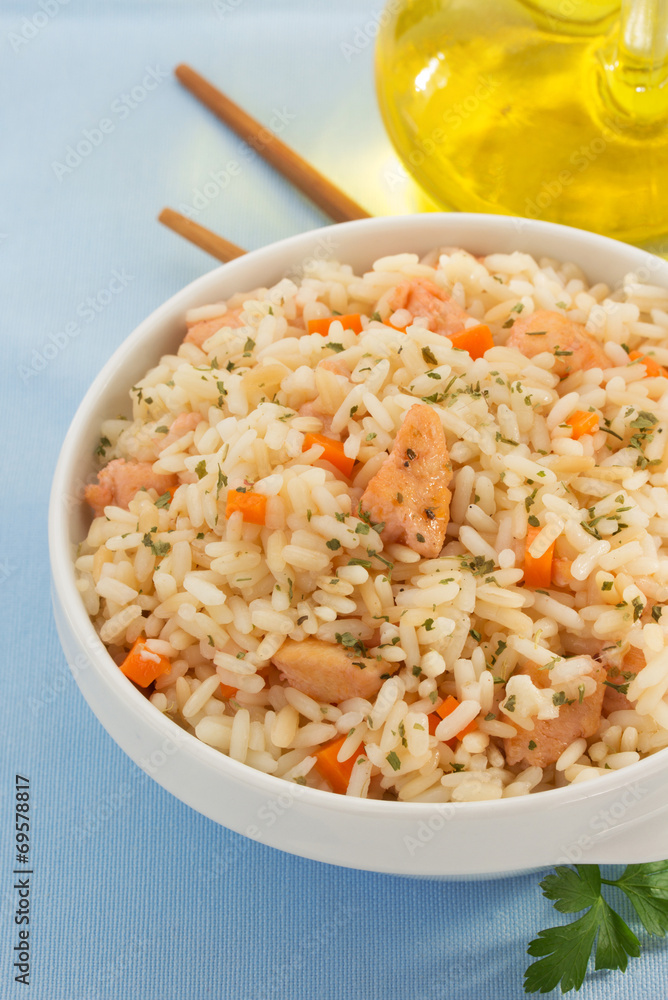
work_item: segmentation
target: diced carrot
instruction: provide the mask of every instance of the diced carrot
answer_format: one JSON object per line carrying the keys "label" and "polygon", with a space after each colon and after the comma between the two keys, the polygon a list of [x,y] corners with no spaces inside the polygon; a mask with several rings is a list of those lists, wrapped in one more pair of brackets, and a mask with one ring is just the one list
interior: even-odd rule
{"label": "diced carrot", "polygon": [[527,531],[525,550],[525,560],[524,577],[526,586],[534,588],[548,588],[551,583],[555,542],[552,543],[544,554],[538,558],[531,556],[529,550],[541,528],[529,525]]}
{"label": "diced carrot", "polygon": [[629,354],[630,361],[637,361],[644,365],[646,370],[646,377],[668,377],[668,370],[660,365],[655,359],[638,351],[631,351]]}
{"label": "diced carrot", "polygon": [[220,685],[221,693],[223,697],[228,699],[233,697],[237,694],[238,689],[226,684],[221,682]]}
{"label": "diced carrot", "polygon": [[315,754],[316,760],[315,767],[320,774],[330,785],[333,790],[340,794],[345,794],[355,762],[361,754],[359,750],[344,762],[337,761],[337,755],[347,736],[344,735],[322,746],[320,750]]}
{"label": "diced carrot", "polygon": [[337,320],[342,323],[344,330],[348,329],[358,334],[362,332],[361,314],[349,314],[345,315],[334,315],[308,321],[308,334],[319,334],[325,336],[329,333],[329,329],[332,323]]}
{"label": "diced carrot", "polygon": [[572,427],[572,438],[576,440],[586,434],[593,434],[598,430],[599,420],[597,413],[587,411],[577,410],[564,422]]}
{"label": "diced carrot", "polygon": [[160,676],[167,673],[171,670],[170,660],[165,656],[152,652],[146,645],[146,639],[140,636],[135,641],[130,651],[120,666],[122,673],[139,686],[146,688]]}
{"label": "diced carrot", "polygon": [[490,329],[487,325],[482,324],[468,328],[457,333],[448,336],[452,343],[453,347],[467,351],[473,360],[483,357],[487,350],[493,347],[494,343]]}
{"label": "diced carrot", "polygon": [[236,511],[241,511],[243,515],[243,520],[249,523],[265,525],[267,497],[261,494],[250,492],[241,492],[231,489],[227,496],[225,515],[227,519]]}
{"label": "diced carrot", "polygon": [[[456,697],[449,695],[445,699],[441,705],[435,710],[442,720],[449,716],[461,704]],[[460,740],[469,733],[477,730],[477,723],[475,719],[469,723],[456,735],[455,739]],[[447,743],[452,744],[452,740]]]}
{"label": "diced carrot", "polygon": [[303,451],[307,450],[314,444],[322,446],[324,449],[321,459],[326,461],[335,467],[347,477],[351,476],[355,460],[345,455],[343,442],[332,439],[320,434],[310,433],[306,433],[304,437]]}

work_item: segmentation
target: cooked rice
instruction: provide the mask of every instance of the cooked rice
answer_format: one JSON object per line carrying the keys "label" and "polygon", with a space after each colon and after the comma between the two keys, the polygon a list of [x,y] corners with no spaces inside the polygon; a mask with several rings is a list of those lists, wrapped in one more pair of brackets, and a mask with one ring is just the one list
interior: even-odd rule
{"label": "cooked rice", "polygon": [[[422,264],[413,253],[384,258],[362,277],[334,261],[313,263],[299,285],[285,278],[277,286],[190,311],[187,322],[221,321],[202,347],[190,342],[162,358],[131,391],[132,417],[105,421],[100,431],[102,460],[152,461],[154,473],[179,475],[180,483],[170,502],[150,488],[94,519],[76,561],[81,599],[117,663],[141,635],[154,655],[168,657],[171,667],[146,692],[153,706],[219,752],[288,781],[330,789],[318,766],[318,752],[334,738],[344,738],[337,761],[353,761],[347,795],[423,802],[474,801],[513,797],[601,777],[668,746],[668,549],[668,382],[627,364],[629,351],[647,352],[668,364],[668,291],[627,276],[621,288],[590,287],[576,265],[519,253],[476,257],[451,249]],[[437,559],[423,559],[405,543],[387,542],[357,514],[360,494],[382,465],[408,409],[422,399],[441,419],[455,473],[446,545]],[[290,686],[271,661],[287,638],[337,643],[345,632],[388,667],[377,695],[326,704]],[[607,683],[628,697],[605,709],[595,735],[574,738],[548,767],[507,763],[503,742],[560,716],[562,705],[596,690],[591,658],[603,650],[612,666]],[[606,351],[610,367],[574,371],[559,382],[551,353],[528,358],[505,344],[514,320],[541,307],[581,322]],[[495,346],[475,362],[419,319],[401,333],[391,327],[413,322],[407,309],[390,311],[394,286],[414,276],[432,280],[494,334]],[[570,584],[534,591],[522,586],[528,524],[541,525],[528,550],[537,560],[554,545],[556,559],[569,564]],[[304,450],[304,435],[323,432],[343,440],[345,455],[357,461],[350,485],[325,462],[319,444]],[[240,512],[224,517],[228,492],[249,486],[267,498],[265,526],[245,523]],[[335,320],[326,337],[305,332],[304,322],[332,313],[362,313],[364,330],[358,336]],[[575,440],[565,420],[580,409],[597,411],[600,429]],[[182,413],[202,417],[157,455],[152,445]],[[521,667],[528,662],[550,672],[550,686],[538,689]],[[624,670],[630,649],[645,654],[645,667]],[[450,695],[460,703],[445,719],[433,714]],[[225,324],[240,309],[242,327]]]}

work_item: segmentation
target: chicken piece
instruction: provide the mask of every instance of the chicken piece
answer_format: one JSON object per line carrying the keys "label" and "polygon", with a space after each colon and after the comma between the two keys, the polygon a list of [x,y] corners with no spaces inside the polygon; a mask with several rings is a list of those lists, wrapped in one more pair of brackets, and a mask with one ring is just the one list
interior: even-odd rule
{"label": "chicken piece", "polygon": [[156,448],[158,454],[192,430],[200,423],[203,418],[199,413],[191,412],[179,414],[172,423],[167,434],[162,437],[158,442]]}
{"label": "chicken piece", "polygon": [[415,318],[427,319],[426,325],[429,330],[444,335],[454,334],[461,331],[470,317],[443,289],[426,279],[419,278],[403,282],[396,287],[388,303],[392,312],[402,309],[406,310]]}
{"label": "chicken piece", "polygon": [[547,310],[538,310],[531,315],[516,320],[507,341],[507,346],[517,348],[526,358],[532,358],[541,353],[547,352],[555,354],[555,363],[553,372],[562,378],[575,371],[597,367],[607,369],[611,363],[600,344],[587,332],[583,326],[570,320],[558,312]]}
{"label": "chicken piece", "polygon": [[398,665],[357,655],[354,650],[320,640],[311,638],[298,641],[287,639],[271,660],[291,686],[318,701],[336,704],[352,697],[369,698],[378,692],[385,678],[395,671]]}
{"label": "chicken piece", "polygon": [[188,331],[184,339],[184,343],[192,343],[201,348],[205,342],[219,330],[225,327],[238,328],[245,325],[241,318],[242,308],[229,310],[221,316],[208,320],[202,320],[188,326]]}
{"label": "chicken piece", "polygon": [[622,659],[621,669],[604,654],[602,660],[607,669],[607,674],[603,710],[606,716],[613,712],[625,710],[632,710],[634,706],[622,689],[634,678],[630,674],[637,675],[646,665],[646,660],[643,652],[635,647],[631,647]]}
{"label": "chicken piece", "polygon": [[[543,768],[556,761],[564,750],[576,739],[595,735],[600,725],[605,686],[606,669],[600,664],[594,661],[590,675],[597,683],[596,691],[579,702],[577,699],[570,704],[565,703],[560,706],[558,718],[548,720],[534,720],[533,731],[519,730],[516,736],[504,739],[504,747],[507,764],[512,765],[523,762],[528,766],[536,765]],[[527,663],[519,672],[529,675],[536,687],[550,687],[549,671]]]}
{"label": "chicken piece", "polygon": [[178,484],[178,477],[174,475],[162,475],[154,472],[151,464],[146,462],[127,462],[123,459],[114,459],[98,473],[98,482],[85,487],[84,497],[93,510],[96,517],[103,516],[105,506],[112,505],[127,509],[130,502],[139,490],[153,488],[160,496]]}
{"label": "chicken piece", "polygon": [[451,494],[448,488],[452,474],[445,437],[441,423],[434,409],[426,404],[416,404],[410,408],[396,437],[390,454],[378,472],[369,482],[361,498],[361,506],[369,515],[372,522],[383,522],[385,526],[382,533],[383,542],[400,541],[427,558],[436,558],[443,547],[448,522]]}

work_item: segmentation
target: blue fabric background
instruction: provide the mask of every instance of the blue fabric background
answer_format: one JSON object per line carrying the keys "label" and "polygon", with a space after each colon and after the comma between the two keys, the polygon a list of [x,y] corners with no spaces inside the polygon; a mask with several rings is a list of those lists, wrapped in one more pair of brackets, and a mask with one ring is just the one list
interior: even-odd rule
{"label": "blue fabric background", "polygon": [[[0,551],[0,612],[4,620],[0,722],[2,822],[0,832],[0,997],[42,1000],[201,1000],[205,998],[434,998],[519,1000],[527,941],[557,916],[540,894],[537,874],[501,881],[442,883],[369,874],[303,861],[236,836],[188,809],[140,772],[103,731],[78,692],[60,649],[50,611],[46,518],[49,485],[58,450],[75,408],[94,375],[130,330],[165,298],[213,265],[211,260],[154,222],[160,207],[199,204],[198,220],[248,248],[322,224],[325,219],[198,105],[170,76],[178,61],[191,62],[264,122],[281,110],[287,120],[282,136],[374,212],[409,211],[420,203],[413,186],[400,179],[376,109],[372,73],[372,35],[379,8],[367,0],[243,0],[92,3],[88,0],[5,0],[0,15],[1,89],[0,292],[3,509]],[[29,988],[13,983],[13,784],[15,772],[30,775],[33,806],[32,980]],[[654,941],[627,974],[591,974],[582,993],[584,1000],[666,996],[666,946]],[[70,173],[53,166],[104,117],[114,128]],[[225,191],[203,203],[196,190],[233,159],[242,166]],[[134,109],[121,111],[122,95],[140,84],[150,68],[160,82]],[[103,304],[114,271],[125,274],[125,287]]]}

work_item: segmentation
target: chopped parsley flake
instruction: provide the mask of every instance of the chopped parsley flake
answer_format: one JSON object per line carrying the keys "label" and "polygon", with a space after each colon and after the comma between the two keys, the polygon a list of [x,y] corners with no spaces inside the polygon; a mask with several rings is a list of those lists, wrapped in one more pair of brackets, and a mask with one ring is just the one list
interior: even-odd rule
{"label": "chopped parsley flake", "polygon": [[359,656],[366,656],[367,652],[366,646],[361,639],[357,638],[350,632],[338,633],[335,633],[335,639],[337,643],[356,652]]}
{"label": "chopped parsley flake", "polygon": [[151,532],[145,533],[142,539],[142,544],[149,549],[158,557],[163,557],[170,551],[171,547],[169,543],[164,541],[160,541],[154,542],[151,536]]}

